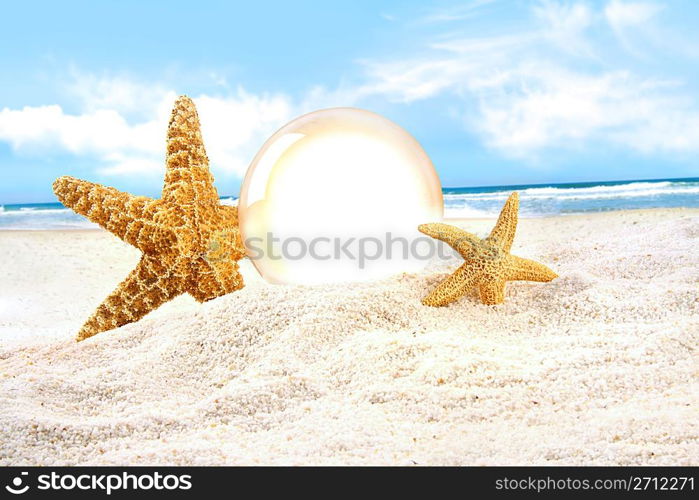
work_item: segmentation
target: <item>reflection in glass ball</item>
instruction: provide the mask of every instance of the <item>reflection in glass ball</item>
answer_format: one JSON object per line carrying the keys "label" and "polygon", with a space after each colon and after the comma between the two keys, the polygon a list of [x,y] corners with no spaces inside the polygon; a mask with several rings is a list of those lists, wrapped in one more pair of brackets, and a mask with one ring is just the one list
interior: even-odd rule
{"label": "reflection in glass ball", "polygon": [[444,212],[440,181],[429,158],[415,139],[398,125],[374,113],[352,108],[332,108],[318,111],[301,116],[280,129],[263,146],[250,165],[242,186],[239,204],[240,229],[249,256],[262,276],[269,282],[303,284],[376,279],[404,271],[409,272],[421,269],[426,261],[417,255],[415,243],[421,236],[416,227],[422,223],[440,221]]}

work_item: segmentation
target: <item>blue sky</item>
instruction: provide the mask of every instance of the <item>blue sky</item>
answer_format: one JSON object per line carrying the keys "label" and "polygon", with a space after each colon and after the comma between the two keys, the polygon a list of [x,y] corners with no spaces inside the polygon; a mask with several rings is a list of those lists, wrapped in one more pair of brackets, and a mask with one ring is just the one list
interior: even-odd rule
{"label": "blue sky", "polygon": [[170,106],[178,94],[189,94],[197,103],[211,163],[220,193],[237,195],[247,165],[268,136],[297,115],[329,106],[356,106],[381,113],[406,128],[419,140],[436,165],[444,186],[460,186],[699,176],[699,1],[495,1],[438,2],[400,1],[190,2],[14,2],[4,5],[0,52],[0,203],[55,201],[50,186],[56,176],[68,174],[146,195],[158,195],[164,168],[164,135]]}

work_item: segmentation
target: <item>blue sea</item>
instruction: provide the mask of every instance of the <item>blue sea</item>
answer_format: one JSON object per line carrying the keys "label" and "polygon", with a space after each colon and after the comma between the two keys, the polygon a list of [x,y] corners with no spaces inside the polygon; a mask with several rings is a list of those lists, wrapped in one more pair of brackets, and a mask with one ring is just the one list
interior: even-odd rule
{"label": "blue sea", "polygon": [[[504,202],[512,191],[520,191],[520,214],[525,217],[553,216],[645,208],[699,207],[699,177],[678,179],[636,180],[576,183],[443,188],[446,218],[490,217],[498,214]],[[44,229],[77,229],[96,228],[97,226],[58,203],[0,204],[0,230],[15,229],[37,230]],[[222,197],[223,203],[235,203],[235,197]]]}

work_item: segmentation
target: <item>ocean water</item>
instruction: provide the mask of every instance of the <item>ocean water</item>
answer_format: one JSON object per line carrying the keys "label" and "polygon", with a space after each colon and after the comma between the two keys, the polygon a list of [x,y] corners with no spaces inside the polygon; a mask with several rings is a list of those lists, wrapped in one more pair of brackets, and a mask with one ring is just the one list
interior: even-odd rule
{"label": "ocean water", "polygon": [[678,179],[638,180],[574,183],[500,186],[465,188],[444,188],[445,214],[446,218],[469,217],[489,217],[498,214],[504,202],[512,191],[518,191],[520,195],[520,215],[527,217],[550,216],[649,208],[699,207],[699,177]]}
{"label": "ocean water", "polygon": [[[699,178],[671,179],[525,185],[452,188],[444,188],[445,218],[491,217],[498,214],[504,202],[511,192],[517,190],[520,194],[520,215],[528,217],[554,216],[629,209],[683,207],[699,207]],[[51,229],[90,229],[98,226],[57,203],[12,204],[0,205],[0,230],[17,229],[28,230]],[[222,203],[235,204],[235,197],[222,197]]]}

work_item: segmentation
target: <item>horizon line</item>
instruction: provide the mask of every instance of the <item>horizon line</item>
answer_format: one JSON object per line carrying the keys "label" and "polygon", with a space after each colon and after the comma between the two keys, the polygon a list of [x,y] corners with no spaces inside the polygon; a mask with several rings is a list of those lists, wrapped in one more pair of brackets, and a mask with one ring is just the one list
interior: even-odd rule
{"label": "horizon line", "polygon": [[[636,182],[650,182],[673,181],[695,181],[699,182],[699,176],[695,177],[652,178],[636,179],[625,179],[602,181],[592,181],[556,182],[525,184],[498,184],[471,186],[442,186],[441,190],[470,188],[468,189],[487,188],[527,187],[538,187],[558,185],[599,184],[627,183]],[[61,203],[57,201],[32,202],[22,203],[8,203],[0,202],[0,206],[7,206],[29,204],[44,204]],[[228,198],[238,199],[239,195],[227,195],[219,195],[219,199]]]}

